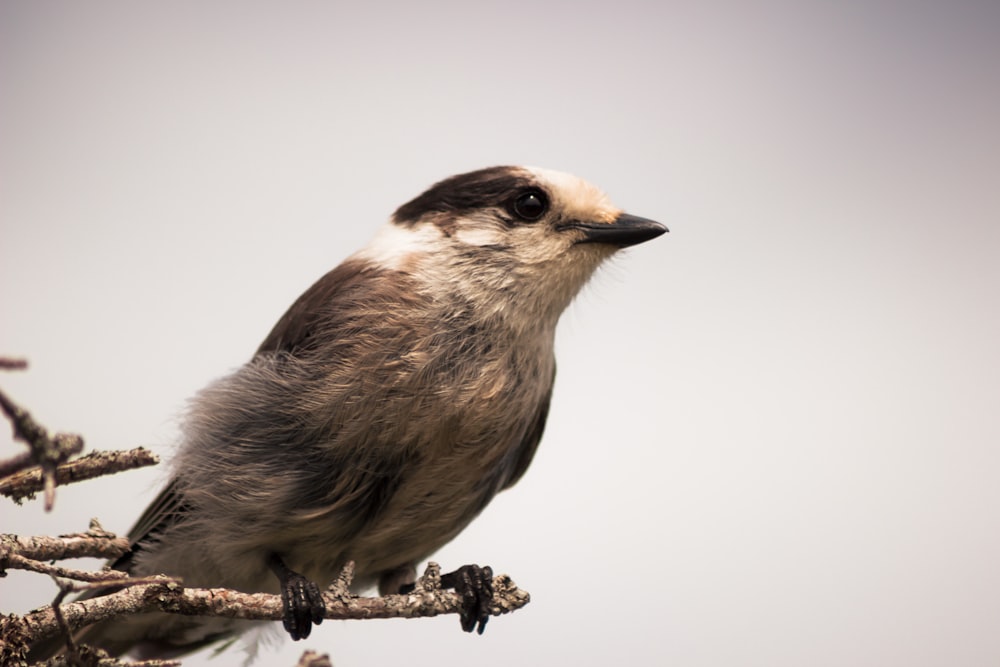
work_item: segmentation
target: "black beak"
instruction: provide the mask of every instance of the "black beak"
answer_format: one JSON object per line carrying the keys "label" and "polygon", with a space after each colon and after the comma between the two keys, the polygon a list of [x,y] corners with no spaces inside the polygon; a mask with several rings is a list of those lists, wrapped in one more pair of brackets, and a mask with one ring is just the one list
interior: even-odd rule
{"label": "black beak", "polygon": [[583,231],[583,235],[576,243],[603,243],[624,247],[638,244],[655,238],[668,231],[667,227],[657,222],[643,218],[626,214],[621,214],[613,221],[609,223],[577,221],[568,222],[558,226],[558,230],[569,229],[578,229]]}

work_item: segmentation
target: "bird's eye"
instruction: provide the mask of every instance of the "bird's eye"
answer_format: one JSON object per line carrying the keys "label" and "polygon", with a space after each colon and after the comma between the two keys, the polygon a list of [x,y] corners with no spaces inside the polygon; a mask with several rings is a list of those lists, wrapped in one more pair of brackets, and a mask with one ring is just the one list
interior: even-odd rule
{"label": "bird's eye", "polygon": [[542,217],[548,209],[548,200],[545,194],[537,190],[533,190],[520,195],[514,200],[512,208],[515,215],[526,221],[535,221]]}

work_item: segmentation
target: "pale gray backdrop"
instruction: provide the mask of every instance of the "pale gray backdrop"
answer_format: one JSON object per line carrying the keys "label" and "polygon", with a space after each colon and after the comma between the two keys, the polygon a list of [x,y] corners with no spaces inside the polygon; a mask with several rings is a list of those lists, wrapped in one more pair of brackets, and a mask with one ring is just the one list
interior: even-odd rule
{"label": "pale gray backdrop", "polygon": [[[595,279],[561,324],[557,389],[546,437],[530,474],[437,557],[446,567],[483,561],[513,576],[534,598],[523,612],[493,621],[484,637],[462,635],[456,619],[324,623],[306,643],[283,642],[260,664],[291,665],[304,647],[331,652],[339,666],[400,664],[495,665],[995,665],[1000,663],[1000,121],[1000,4],[984,2],[868,2],[142,3],[5,1],[0,6],[0,270],[3,287],[0,353],[30,358],[30,372],[0,376],[0,384],[53,429],[79,431],[94,449],[148,445],[168,454],[186,397],[246,360],[287,305],[315,279],[365,242],[395,207],[441,177],[490,164],[525,163],[575,172],[604,187],[621,208],[668,224],[671,234],[629,252]],[[60,490],[54,515],[1,501],[4,532],[45,533],[82,530],[91,515],[123,532],[156,492],[165,472],[145,471]],[[51,599],[56,589],[42,577],[13,573],[0,584],[3,611],[21,611]],[[238,651],[210,664],[239,664]]]}

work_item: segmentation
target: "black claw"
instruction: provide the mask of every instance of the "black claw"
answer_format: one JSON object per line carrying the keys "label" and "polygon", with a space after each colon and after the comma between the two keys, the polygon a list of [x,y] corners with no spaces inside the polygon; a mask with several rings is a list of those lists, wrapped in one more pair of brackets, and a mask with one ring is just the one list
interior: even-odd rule
{"label": "black claw", "polygon": [[441,577],[441,584],[443,588],[454,588],[462,599],[462,608],[460,616],[462,629],[467,632],[476,630],[478,634],[482,634],[489,619],[490,615],[493,596],[493,572],[489,566],[481,567],[473,564],[464,566]]}
{"label": "black claw", "polygon": [[271,568],[279,578],[283,608],[283,626],[293,640],[305,639],[310,635],[312,624],[320,624],[325,616],[325,604],[318,586],[304,576],[288,568],[277,555],[272,555],[269,563]]}

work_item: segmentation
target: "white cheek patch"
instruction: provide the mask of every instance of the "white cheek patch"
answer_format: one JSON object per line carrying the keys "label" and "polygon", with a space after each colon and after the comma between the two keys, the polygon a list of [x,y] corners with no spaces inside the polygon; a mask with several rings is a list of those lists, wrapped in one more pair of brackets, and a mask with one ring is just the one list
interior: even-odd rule
{"label": "white cheek patch", "polygon": [[454,233],[454,237],[459,241],[468,245],[479,246],[479,247],[506,244],[506,235],[503,230],[491,225],[492,226],[481,226],[461,227]]}
{"label": "white cheek patch", "polygon": [[381,228],[367,246],[355,254],[355,257],[369,261],[386,269],[399,270],[403,268],[407,259],[416,253],[426,253],[433,252],[440,247],[444,237],[440,228],[430,223],[423,223],[408,228],[391,222]]}

